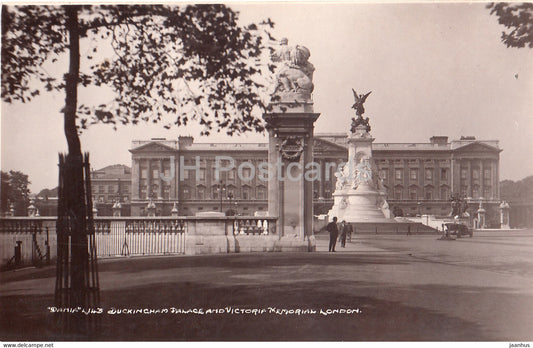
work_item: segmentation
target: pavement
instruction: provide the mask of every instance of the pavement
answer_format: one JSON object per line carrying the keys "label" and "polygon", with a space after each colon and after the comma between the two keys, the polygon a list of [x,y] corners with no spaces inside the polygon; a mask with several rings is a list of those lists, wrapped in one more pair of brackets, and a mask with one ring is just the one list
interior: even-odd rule
{"label": "pavement", "polygon": [[357,235],[343,249],[338,243],[335,254],[328,252],[328,236],[317,236],[317,253],[263,253],[106,259],[99,262],[102,313],[91,315],[99,321],[97,329],[85,334],[60,331],[48,307],[53,306],[55,267],[27,269],[0,273],[0,341],[15,340],[61,341],[65,340],[146,341],[467,341],[491,341],[522,342],[533,341],[533,231],[523,231],[518,233],[488,232],[452,241],[438,241],[439,236]]}

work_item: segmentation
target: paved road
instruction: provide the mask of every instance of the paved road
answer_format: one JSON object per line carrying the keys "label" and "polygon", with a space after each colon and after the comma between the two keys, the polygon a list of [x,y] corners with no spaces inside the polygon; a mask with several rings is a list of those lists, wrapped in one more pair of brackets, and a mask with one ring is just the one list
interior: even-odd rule
{"label": "paved road", "polygon": [[[99,261],[102,299],[101,307],[106,311],[112,308],[124,308],[233,309],[232,314],[102,314],[99,330],[90,337],[58,334],[46,309],[53,303],[54,269],[30,269],[0,274],[0,339],[37,339],[42,341],[72,339],[133,340],[342,340],[367,341],[533,341],[533,230],[517,233],[489,232],[454,241],[439,241],[437,236],[357,236],[344,248],[337,247],[337,253],[327,253],[327,239],[317,236],[317,253],[278,253],[140,258]],[[315,310],[318,314],[293,314],[270,312],[268,308]],[[235,309],[267,309],[266,313],[255,315],[251,313],[236,314]],[[358,310],[358,312],[326,315],[328,309]]]}

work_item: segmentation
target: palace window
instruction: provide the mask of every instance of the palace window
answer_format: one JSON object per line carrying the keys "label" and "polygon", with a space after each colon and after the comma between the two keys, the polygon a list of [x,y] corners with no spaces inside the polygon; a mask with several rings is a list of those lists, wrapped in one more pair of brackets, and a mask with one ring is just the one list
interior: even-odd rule
{"label": "palace window", "polygon": [[449,199],[448,195],[449,191],[447,186],[441,186],[441,196],[440,198],[444,200],[445,200]]}
{"label": "palace window", "polygon": [[394,199],[397,200],[402,200],[403,198],[403,188],[400,186],[396,186],[394,189]]}
{"label": "palace window", "polygon": [[163,199],[169,199],[170,197],[170,186],[168,185],[164,185],[163,188]]}
{"label": "palace window", "polygon": [[227,196],[231,196],[235,199],[238,199],[238,193],[235,187],[235,186],[230,185],[229,187],[228,185],[226,192],[227,192]]}
{"label": "palace window", "polygon": [[204,200],[205,198],[205,187],[201,186],[198,186],[196,189],[196,199],[200,200]]}
{"label": "palace window", "polygon": [[160,196],[159,187],[157,184],[153,184],[151,188],[150,197],[156,197],[156,198]]}
{"label": "palace window", "polygon": [[249,167],[243,167],[242,173],[242,177],[241,180],[246,181],[250,181],[252,179],[251,172],[251,168]]}
{"label": "palace window", "polygon": [[480,196],[480,189],[478,185],[473,185],[472,189],[473,197],[474,198],[479,198]]}
{"label": "palace window", "polygon": [[399,181],[402,180],[403,172],[403,170],[399,168],[395,169],[395,179]]}
{"label": "palace window", "polygon": [[483,191],[483,197],[486,198],[492,198],[492,190],[490,186],[484,186]]}
{"label": "palace window", "polygon": [[447,180],[448,178],[448,172],[447,168],[441,168],[441,180]]}
{"label": "palace window", "polygon": [[409,188],[409,199],[413,200],[417,200],[418,198],[418,188],[413,186]]}
{"label": "palace window", "polygon": [[230,170],[227,174],[227,179],[229,182],[233,182],[234,184],[235,180],[235,170],[234,169]]}
{"label": "palace window", "polygon": [[425,180],[429,181],[433,180],[433,169],[431,169],[427,168],[426,170],[425,168]]}
{"label": "palace window", "polygon": [[200,168],[199,171],[199,180],[203,180],[201,181],[205,180],[205,168]]}
{"label": "palace window", "polygon": [[[266,188],[263,186],[258,186],[256,195],[257,199],[262,200],[266,199]],[[318,192],[317,193],[317,198],[318,196]],[[318,190],[318,188],[316,189]]]}
{"label": "palace window", "polygon": [[170,169],[169,167],[165,167],[164,169],[163,167],[163,174],[165,178],[170,178]]}
{"label": "palace window", "polygon": [[191,197],[191,192],[189,187],[185,186],[182,189],[182,195],[183,199],[190,199]]}
{"label": "palace window", "polygon": [[425,189],[425,198],[426,200],[430,200],[433,199],[433,187],[429,186],[428,185]]}
{"label": "palace window", "polygon": [[472,173],[472,184],[480,185],[480,172],[479,168],[473,168]]}
{"label": "palace window", "polygon": [[248,186],[243,186],[242,189],[242,199],[247,200],[251,199],[250,194],[250,187]]}
{"label": "palace window", "polygon": [[461,196],[464,197],[468,196],[468,187],[464,185],[462,186],[461,187]]}
{"label": "palace window", "polygon": [[418,168],[411,168],[410,171],[410,179],[413,180],[417,180],[418,174]]}
{"label": "palace window", "polygon": [[148,169],[146,167],[142,167],[140,171],[140,177],[143,178],[147,178],[148,176]]}
{"label": "palace window", "polygon": [[147,197],[147,186],[145,185],[141,185],[140,190],[140,199],[146,199]]}
{"label": "palace window", "polygon": [[484,173],[483,180],[484,186],[490,186],[491,184],[491,170],[490,168],[486,168],[484,169]]}
{"label": "palace window", "polygon": [[461,179],[466,180],[467,178],[467,169],[465,168],[461,168],[460,175]]}
{"label": "palace window", "polygon": [[324,195],[325,197],[323,198],[331,198],[331,182],[327,181],[329,182],[325,182]]}

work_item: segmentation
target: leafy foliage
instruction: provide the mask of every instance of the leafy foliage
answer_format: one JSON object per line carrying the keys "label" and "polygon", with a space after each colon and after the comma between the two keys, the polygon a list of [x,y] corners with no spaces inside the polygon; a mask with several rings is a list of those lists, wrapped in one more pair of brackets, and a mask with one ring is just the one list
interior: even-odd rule
{"label": "leafy foliage", "polygon": [[29,195],[30,191],[28,187],[30,183],[27,175],[19,171],[13,171],[7,172],[1,171],[1,209],[3,213],[9,212],[11,204],[14,204],[15,215],[20,216],[26,215],[26,210],[29,204]]}
{"label": "leafy foliage", "polygon": [[496,15],[500,24],[504,25],[508,30],[502,32],[502,42],[505,43],[507,47],[514,47],[521,48],[526,47],[533,48],[533,3],[510,3],[500,2],[498,3],[492,3],[486,6],[491,9],[490,13]]}
{"label": "leafy foliage", "polygon": [[[204,126],[204,135],[215,129],[219,132],[222,128],[229,134],[263,130],[261,115],[268,107],[269,99],[264,77],[269,70],[268,55],[263,54],[268,45],[270,21],[258,25],[240,26],[237,22],[239,15],[225,5],[213,5],[191,5],[183,7],[160,5],[108,5],[79,7],[79,34],[90,46],[82,58],[94,63],[82,69],[77,82],[84,86],[109,87],[117,93],[111,101],[97,105],[80,105],[77,112],[78,127],[84,128],[93,123],[136,124],[140,121],[165,122],[165,127],[186,125],[194,119]],[[50,76],[46,70],[47,64],[54,63],[69,49],[64,6],[2,6],[2,98],[9,103],[16,100],[26,102],[39,94],[41,90],[61,90],[65,88],[64,81]],[[36,77],[42,83],[39,88],[33,88]]]}
{"label": "leafy foliage", "polygon": [[500,183],[500,195],[502,200],[513,203],[533,203],[533,176],[530,176],[518,181],[505,180]]}

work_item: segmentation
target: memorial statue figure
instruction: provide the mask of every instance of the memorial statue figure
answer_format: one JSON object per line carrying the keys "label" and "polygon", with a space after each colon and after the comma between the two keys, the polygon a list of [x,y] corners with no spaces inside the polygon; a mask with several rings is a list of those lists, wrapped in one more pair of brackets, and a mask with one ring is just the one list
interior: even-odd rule
{"label": "memorial statue figure", "polygon": [[274,94],[278,94],[282,99],[286,98],[290,98],[298,96],[302,99],[309,100],[314,87],[312,80],[315,68],[308,60],[310,56],[310,51],[306,47],[298,45],[294,46],[288,46],[288,40],[285,38],[280,41],[280,46],[272,55],[272,61],[279,63],[276,73],[276,85],[274,90]]}
{"label": "memorial statue figure", "polygon": [[363,115],[365,111],[364,107],[364,103],[368,97],[372,92],[365,94],[358,95],[356,91],[352,89],[354,96],[355,102],[352,106],[356,113],[357,118],[352,118],[351,133],[355,133],[357,126],[361,125],[365,126],[366,132],[370,132],[371,128],[369,122],[369,118],[363,119],[362,115]]}

